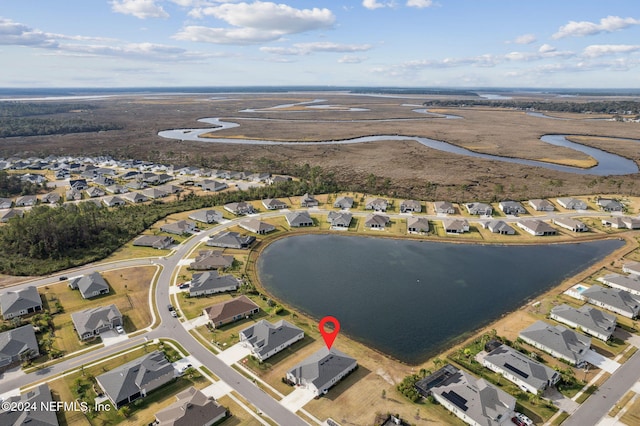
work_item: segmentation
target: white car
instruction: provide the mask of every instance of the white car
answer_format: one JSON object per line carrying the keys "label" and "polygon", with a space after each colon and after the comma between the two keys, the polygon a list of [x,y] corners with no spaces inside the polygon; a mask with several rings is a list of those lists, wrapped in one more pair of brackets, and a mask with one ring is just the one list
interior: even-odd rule
{"label": "white car", "polygon": [[525,415],[521,413],[516,413],[516,417],[524,423],[529,426],[533,425],[533,421]]}
{"label": "white car", "polygon": [[177,312],[174,310],[171,311],[171,316],[175,318],[176,316],[177,318]]}
{"label": "white car", "polygon": [[121,325],[117,325],[115,328],[116,332],[120,334],[124,334],[124,330],[122,326]]}

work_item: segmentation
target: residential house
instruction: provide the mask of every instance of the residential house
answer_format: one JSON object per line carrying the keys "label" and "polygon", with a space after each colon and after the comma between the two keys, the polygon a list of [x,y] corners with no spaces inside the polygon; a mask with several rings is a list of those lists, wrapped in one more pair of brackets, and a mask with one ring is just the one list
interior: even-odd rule
{"label": "residential house", "polygon": [[626,291],[617,289],[609,288],[594,285],[580,293],[583,299],[592,304],[629,318],[636,318],[640,312],[640,298]]}
{"label": "residential house", "polygon": [[89,198],[101,197],[105,195],[105,192],[101,189],[97,187],[90,187],[85,190],[85,192]]}
{"label": "residential house", "polygon": [[552,223],[569,230],[573,232],[587,232],[588,230],[587,225],[580,221],[572,218],[564,217],[552,218]]}
{"label": "residential house", "polygon": [[107,187],[115,184],[115,182],[112,178],[105,176],[99,176],[95,178],[94,177],[93,181],[95,184]]}
{"label": "residential house", "polygon": [[42,311],[42,300],[35,286],[28,286],[28,287],[15,291],[7,291],[0,294],[0,306],[2,313],[2,315],[5,320],[30,314],[37,312]]}
{"label": "residential house", "polygon": [[436,214],[454,214],[455,212],[455,208],[452,203],[445,201],[439,201],[433,203]]}
{"label": "residential house", "polygon": [[288,176],[281,176],[277,175],[275,176],[271,176],[271,177],[267,179],[267,184],[271,185],[279,183],[288,182],[292,180],[292,178]]}
{"label": "residential house", "polygon": [[562,325],[553,326],[543,321],[538,321],[519,333],[519,337],[527,343],[553,356],[579,368],[586,362],[585,356],[590,349],[591,343],[591,338],[568,329]]}
{"label": "residential house", "polygon": [[429,232],[430,227],[428,219],[424,217],[411,217],[407,219],[407,229],[409,233],[418,233],[420,234]]}
{"label": "residential house", "polygon": [[349,228],[352,218],[352,214],[348,212],[342,212],[330,211],[327,216],[327,221],[331,224],[331,228],[334,229],[344,230]]}
{"label": "residential house", "polygon": [[502,201],[499,203],[499,207],[502,212],[508,215],[514,215],[525,214],[526,210],[521,203],[514,201]]}
{"label": "residential house", "polygon": [[95,272],[77,277],[70,278],[68,284],[71,289],[78,289],[85,300],[103,294],[108,294],[110,290],[108,285],[100,273],[96,272]]}
{"label": "residential house", "polygon": [[15,203],[16,207],[26,207],[35,206],[37,202],[37,197],[34,195],[24,195],[26,196],[21,196],[16,198]]}
{"label": "residential house", "polygon": [[624,208],[623,204],[618,201],[614,199],[602,198],[597,199],[597,204],[603,211],[610,212],[621,212]]}
{"label": "residential house", "polygon": [[624,216],[616,216],[601,220],[602,225],[617,229],[640,229],[640,219]]}
{"label": "residential house", "polygon": [[233,266],[234,256],[230,255],[223,255],[222,251],[212,250],[203,250],[198,253],[195,259],[190,265],[189,268],[193,270],[206,270],[223,269]]}
{"label": "residential house", "polygon": [[148,187],[147,183],[144,182],[140,180],[134,180],[136,181],[131,181],[125,184],[125,187],[130,190],[142,190]]}
{"label": "residential house", "polygon": [[158,249],[165,249],[174,243],[174,238],[167,236],[143,235],[133,241],[133,246],[152,247]]}
{"label": "residential house", "polygon": [[77,191],[82,191],[88,189],[89,187],[86,179],[78,179],[76,180],[70,180],[69,184],[70,188],[70,189],[74,189]]}
{"label": "residential house", "polygon": [[185,390],[176,394],[177,401],[165,408],[155,413],[155,419],[154,426],[210,426],[219,422],[227,416],[228,412],[226,408],[218,404],[213,398],[207,396],[192,386]]}
{"label": "residential house", "polygon": [[352,197],[342,196],[336,198],[336,200],[333,205],[334,208],[347,209],[349,209],[353,207],[354,201]]}
{"label": "residential house", "polygon": [[225,248],[229,248],[242,249],[248,248],[255,240],[255,236],[245,236],[235,232],[228,231],[224,231],[213,236],[205,243],[209,246]]}
{"label": "residential house", "polygon": [[319,204],[318,200],[316,199],[311,195],[307,193],[305,193],[302,197],[300,201],[301,207],[317,207]]}
{"label": "residential house", "polygon": [[330,388],[336,384],[343,378],[356,369],[358,365],[355,359],[334,348],[330,349],[323,348],[313,354],[295,366],[286,373],[286,379],[291,383],[297,386],[301,386],[311,391],[317,396],[326,394]]}
{"label": "residential house", "polygon": [[123,326],[123,319],[122,315],[114,303],[107,306],[96,307],[77,312],[71,313],[71,318],[75,328],[81,340],[85,340],[100,335],[100,333],[105,331],[115,329],[115,326]]}
{"label": "residential house", "polygon": [[259,312],[259,306],[257,305],[246,296],[242,295],[233,299],[218,303],[204,309],[203,312],[215,329],[226,324],[234,322],[251,316]]}
{"label": "residential house", "polygon": [[161,231],[169,233],[178,235],[189,234],[193,234],[196,230],[197,226],[194,222],[187,220],[181,220],[176,222],[168,224],[162,225],[160,228]]}
{"label": "residential house", "polygon": [[195,185],[201,187],[203,190],[208,191],[215,192],[223,190],[228,188],[228,184],[227,183],[209,179],[205,179],[205,180],[196,183]]}
{"label": "residential house", "polygon": [[312,219],[307,211],[297,211],[293,212],[289,212],[284,215],[290,227],[306,227],[313,226],[314,224]]}
{"label": "residential house", "polygon": [[150,172],[144,172],[146,173],[142,173],[142,175],[141,180],[145,183],[152,185],[156,185],[160,183],[160,180],[158,175],[154,173]]}
{"label": "residential house", "polygon": [[623,265],[622,271],[626,273],[636,275],[640,275],[640,262],[628,262]]}
{"label": "residential house", "polygon": [[8,209],[12,207],[13,206],[13,202],[11,199],[7,198],[0,198],[0,209]]}
{"label": "residential house", "polygon": [[562,198],[557,198],[556,200],[560,206],[566,209],[571,210],[587,210],[587,205],[584,201],[573,198],[567,197]]}
{"label": "residential house", "polygon": [[162,352],[156,350],[152,352],[96,377],[96,381],[117,409],[139,398],[144,397],[150,392],[173,380],[175,376],[175,369]]}
{"label": "residential house", "polygon": [[640,278],[636,275],[630,275],[626,276],[615,273],[611,273],[598,278],[597,280],[610,287],[623,290],[628,292],[636,296],[640,296]]}
{"label": "residential house", "polygon": [[364,226],[366,229],[375,230],[383,230],[390,222],[389,216],[374,213],[367,215],[365,219]]}
{"label": "residential house", "polygon": [[[516,401],[514,397],[488,383],[483,379],[478,379],[466,372],[448,365],[444,367],[456,371],[452,374],[448,371],[434,379],[430,384],[425,386],[429,394],[445,408],[466,423],[475,426],[501,426],[512,425],[511,419],[514,413]],[[433,374],[439,374],[440,370]]]}
{"label": "residential house", "polygon": [[370,197],[365,200],[365,209],[367,210],[371,210],[385,212],[388,207],[388,201],[384,199]]}
{"label": "residential house", "polygon": [[293,325],[285,320],[281,320],[273,324],[265,320],[261,320],[256,323],[246,328],[239,332],[239,338],[246,346],[250,347],[253,355],[261,362],[290,346],[296,342],[304,338],[304,331],[298,327]]}
{"label": "residential house", "polygon": [[493,209],[490,205],[483,203],[468,203],[464,205],[470,215],[474,215],[487,216],[492,216]]}
{"label": "residential house", "polygon": [[533,199],[528,201],[528,203],[533,209],[537,211],[541,211],[550,212],[555,210],[555,208],[553,204],[549,201],[545,199]]}
{"label": "residential house", "polygon": [[539,394],[546,389],[555,385],[561,378],[560,373],[545,365],[504,344],[503,343],[484,356],[478,358],[482,365],[499,374],[526,391],[535,394]]}
{"label": "residential house", "polygon": [[156,187],[154,188],[149,188],[142,190],[142,194],[148,198],[151,199],[157,199],[166,197],[170,194]]}
{"label": "residential house", "polygon": [[126,203],[123,199],[117,196],[109,196],[103,198],[102,201],[105,205],[105,206],[109,207],[124,206]]}
{"label": "residential house", "polygon": [[72,189],[67,190],[65,194],[65,197],[67,201],[77,201],[82,199],[82,195],[81,191],[72,188]]}
{"label": "residential house", "polygon": [[268,210],[272,210],[283,209],[287,208],[287,204],[280,200],[276,199],[269,199],[271,198],[262,200],[262,203],[264,207]]}
{"label": "residential house", "polygon": [[126,186],[125,186],[117,184],[116,185],[112,185],[105,188],[107,193],[116,194],[124,194],[130,191],[129,190]]}
{"label": "residential house", "polygon": [[200,222],[208,224],[215,223],[220,223],[223,219],[223,215],[221,212],[214,210],[210,209],[208,210],[202,210],[194,212],[189,215],[189,219]]}
{"label": "residential house", "polygon": [[239,288],[239,283],[237,278],[230,274],[220,275],[217,270],[213,270],[195,274],[193,274],[189,288],[189,297],[195,297],[205,295],[234,291]]}
{"label": "residential house", "polygon": [[255,218],[249,218],[239,222],[239,226],[244,229],[254,233],[262,235],[273,231],[277,228],[275,226],[269,223],[261,221]]}
{"label": "residential house", "polygon": [[51,192],[47,194],[46,194],[41,198],[41,202],[44,203],[50,204],[54,204],[58,203],[61,198],[62,198],[60,194],[56,192]]}
{"label": "residential house", "polygon": [[0,222],[5,223],[9,221],[11,219],[15,217],[21,217],[24,215],[24,211],[20,209],[9,209],[4,211],[0,211]]}
{"label": "residential house", "polygon": [[400,204],[400,212],[403,213],[414,212],[418,213],[422,211],[422,207],[420,202],[415,200],[403,200]]}
{"label": "residential house", "polygon": [[469,232],[470,229],[468,221],[461,219],[445,219],[441,221],[446,234],[461,234],[465,232]]}
{"label": "residential house", "polygon": [[516,232],[515,229],[503,221],[501,220],[493,220],[491,221],[483,222],[482,225],[484,229],[489,229],[493,233],[504,235],[515,235]]}
{"label": "residential house", "polygon": [[29,324],[0,333],[0,372],[4,371],[17,365],[24,361],[36,358],[40,355],[34,328],[31,324]]}
{"label": "residential house", "polygon": [[140,203],[148,201],[148,197],[138,192],[130,192],[122,195],[122,198],[134,204]]}
{"label": "residential house", "polygon": [[[163,185],[156,187],[160,190],[167,193],[168,194],[177,194],[183,191],[183,189],[179,186],[168,184],[164,185]],[[161,177],[165,175],[160,175],[160,177]]]}
{"label": "residential house", "polygon": [[47,410],[46,408],[58,402],[53,400],[50,389],[47,383],[43,383],[18,396],[10,396],[4,402],[7,408],[14,407],[19,407],[22,409],[0,409],[0,424],[5,425],[55,426],[59,425],[55,409]]}
{"label": "residential house", "polygon": [[603,341],[608,341],[611,337],[615,329],[617,322],[616,316],[611,314],[606,313],[591,306],[585,305],[577,309],[565,304],[554,306],[550,312],[550,318],[574,328],[582,331]]}
{"label": "residential house", "polygon": [[240,202],[229,203],[224,205],[224,209],[236,215],[243,215],[256,213],[254,207],[249,203],[242,201]]}
{"label": "residential house", "polygon": [[525,231],[530,234],[536,236],[542,236],[557,235],[557,230],[552,227],[545,222],[537,219],[528,219],[526,220],[521,220],[517,222],[517,226]]}
{"label": "residential house", "polygon": [[[174,176],[164,173],[157,175],[157,183],[160,184],[165,184],[168,182],[169,182],[174,179]],[[178,187],[173,187],[176,188]],[[172,192],[174,191],[169,191]]]}

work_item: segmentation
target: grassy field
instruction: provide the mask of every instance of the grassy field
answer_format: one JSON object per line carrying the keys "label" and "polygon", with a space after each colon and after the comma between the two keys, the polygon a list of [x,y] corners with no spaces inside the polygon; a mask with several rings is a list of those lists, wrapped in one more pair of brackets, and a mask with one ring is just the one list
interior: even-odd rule
{"label": "grassy field", "polygon": [[622,423],[631,426],[640,424],[640,399],[636,399],[621,418]]}

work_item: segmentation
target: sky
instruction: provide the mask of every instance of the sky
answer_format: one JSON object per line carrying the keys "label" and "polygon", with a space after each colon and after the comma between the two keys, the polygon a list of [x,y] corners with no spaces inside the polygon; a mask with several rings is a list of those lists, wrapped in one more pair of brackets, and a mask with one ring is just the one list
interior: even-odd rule
{"label": "sky", "polygon": [[202,0],[4,0],[0,1],[0,87],[148,87],[304,85],[331,86],[587,88],[640,88],[640,8],[637,0],[524,1],[520,0],[348,0],[327,1],[295,0],[268,1]]}

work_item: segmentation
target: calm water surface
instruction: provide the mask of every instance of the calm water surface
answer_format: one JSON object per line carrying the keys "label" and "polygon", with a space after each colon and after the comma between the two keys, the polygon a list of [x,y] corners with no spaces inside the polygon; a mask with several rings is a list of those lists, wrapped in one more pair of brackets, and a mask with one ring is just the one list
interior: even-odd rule
{"label": "calm water surface", "polygon": [[585,243],[526,246],[511,246],[455,244],[330,235],[302,235],[278,240],[265,249],[258,262],[260,278],[268,291],[278,298],[317,319],[331,314],[340,320],[342,331],[378,350],[410,364],[422,362],[465,333],[478,328],[521,306],[528,300],[561,283],[563,279],[582,270],[624,244],[621,240],[610,240]]}

